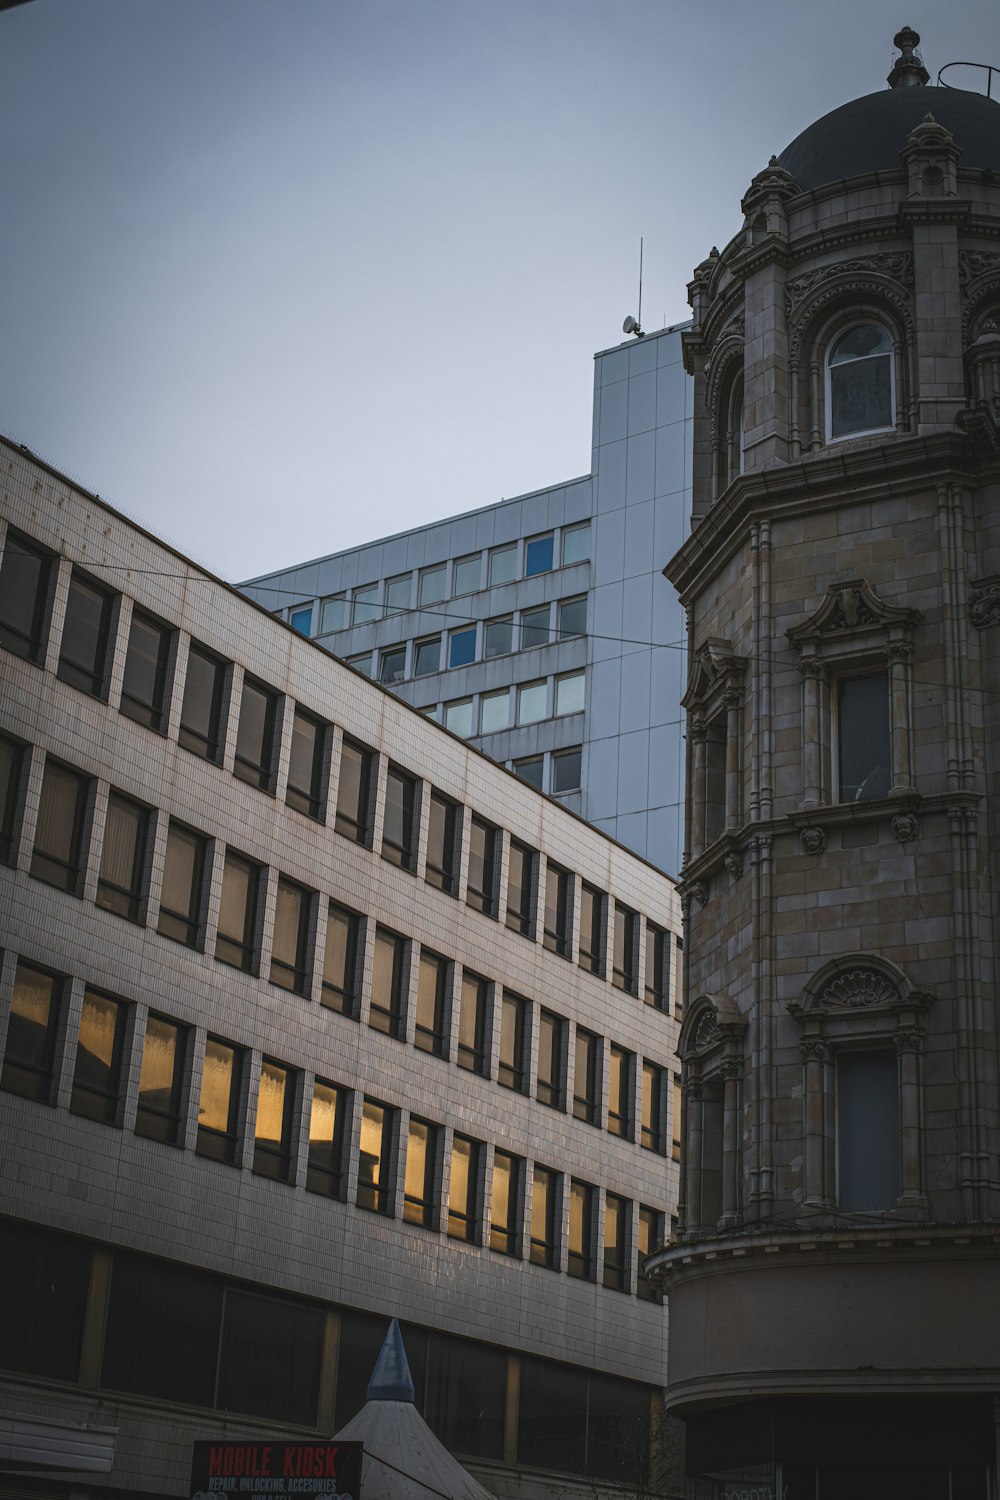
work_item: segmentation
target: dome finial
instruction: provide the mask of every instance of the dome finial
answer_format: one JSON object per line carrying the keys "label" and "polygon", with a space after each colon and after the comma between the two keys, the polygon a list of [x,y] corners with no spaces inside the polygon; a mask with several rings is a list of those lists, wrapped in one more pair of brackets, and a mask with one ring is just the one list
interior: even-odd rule
{"label": "dome finial", "polygon": [[894,63],[891,71],[887,78],[890,88],[926,85],[931,77],[916,50],[920,40],[919,34],[908,26],[904,26],[893,38],[893,45],[901,50],[901,55]]}

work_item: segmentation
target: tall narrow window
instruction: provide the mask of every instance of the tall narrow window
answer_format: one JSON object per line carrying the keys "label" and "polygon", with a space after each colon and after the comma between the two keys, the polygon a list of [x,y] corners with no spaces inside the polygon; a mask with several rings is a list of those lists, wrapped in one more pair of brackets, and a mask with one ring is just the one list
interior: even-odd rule
{"label": "tall narrow window", "polygon": [[664,1068],[644,1060],[642,1071],[642,1096],[640,1145],[661,1155],[666,1154],[666,1088],[667,1074]]}
{"label": "tall narrow window", "polygon": [[83,871],[84,834],[91,783],[86,777],[48,758],[45,765],[30,873],[34,877],[71,894],[78,893]]}
{"label": "tall narrow window", "polygon": [[262,1062],[257,1105],[253,1169],[255,1173],[280,1181],[289,1180],[295,1143],[296,1103],[296,1078],[294,1072],[283,1064],[264,1058]]}
{"label": "tall narrow window", "polygon": [[861,1212],[881,1212],[895,1208],[900,1190],[900,1166],[898,1068],[896,1053],[888,1050],[840,1051],[836,1059],[837,1105],[836,1133],[837,1145],[837,1199],[840,1209]]}
{"label": "tall narrow window", "polygon": [[358,984],[358,963],[361,923],[360,916],[331,902],[328,915],[321,999],[324,1005],[352,1018],[357,1015]]}
{"label": "tall narrow window", "polygon": [[221,758],[223,705],[226,677],[226,663],[203,648],[192,644],[189,650],[178,742],[193,753],[216,763]]}
{"label": "tall narrow window", "polygon": [[575,1037],[575,1050],[573,1116],[593,1125],[598,1123],[599,1096],[599,1071],[600,1037],[578,1026]]}
{"label": "tall narrow window", "polygon": [[531,1213],[530,1261],[535,1264],[557,1270],[558,1177],[554,1171],[536,1163],[533,1170]]}
{"label": "tall narrow window", "polygon": [[616,902],[614,916],[614,953],[613,982],[615,987],[632,994],[637,994],[638,921],[636,913]]}
{"label": "tall narrow window", "polygon": [[501,1001],[501,1027],[498,1082],[503,1086],[523,1093],[525,1086],[526,1031],[527,1001],[505,990]]}
{"label": "tall narrow window", "polygon": [[670,949],[668,933],[648,922],[646,928],[644,998],[646,1004],[660,1011],[669,1011],[670,965]]}
{"label": "tall narrow window", "polygon": [[342,1198],[344,1179],[344,1145],[346,1130],[348,1095],[343,1089],[317,1079],[314,1083],[310,1118],[306,1186],[306,1190],[336,1199]]}
{"label": "tall narrow window", "polygon": [[498,1253],[517,1257],[520,1252],[520,1207],[523,1160],[499,1149],[494,1154],[491,1200],[490,1233],[490,1248]]}
{"label": "tall narrow window", "polygon": [[260,866],[227,848],[223,872],[220,909],[215,954],[217,959],[247,972],[254,972],[257,942],[258,908],[262,872]]}
{"label": "tall narrow window", "polygon": [[311,977],[310,950],[311,946],[313,893],[282,876],[278,881],[270,970],[270,982],[296,994],[306,994]]}
{"label": "tall narrow window", "polygon": [[599,975],[603,973],[606,899],[602,893],[584,882],[581,891],[580,939],[579,950],[579,966],[590,972]]}
{"label": "tall narrow window", "polygon": [[382,857],[406,870],[412,870],[416,862],[418,801],[416,779],[395,766],[390,766],[387,772],[385,810],[383,828]]}
{"label": "tall narrow window", "polygon": [[115,599],[114,595],[74,569],[71,577],[61,643],[58,674],[61,679],[95,697],[103,697],[106,690],[109,660],[109,646]]}
{"label": "tall narrow window", "polygon": [[270,791],[273,779],[278,701],[277,695],[261,683],[245,675],[243,680],[234,764],[234,774],[246,783]]}
{"label": "tall narrow window", "polygon": [[632,1138],[634,1055],[616,1044],[611,1044],[609,1051],[609,1093],[607,1126],[609,1133],[628,1139]]}
{"label": "tall narrow window", "polygon": [[196,1148],[198,1153],[220,1161],[232,1163],[235,1159],[238,1140],[243,1065],[243,1052],[231,1044],[209,1036],[206,1045],[201,1087]]}
{"label": "tall narrow window", "polygon": [[458,807],[435,790],[430,796],[429,815],[428,844],[425,877],[428,883],[447,893],[454,893],[457,885],[457,868],[456,845],[458,822]]}
{"label": "tall narrow window", "polygon": [[595,1257],[594,1253],[596,1192],[593,1186],[574,1178],[570,1185],[569,1226],[567,1269],[569,1275],[578,1279],[593,1280],[595,1275]]}
{"label": "tall narrow window", "polygon": [[451,1164],[447,1231],[449,1236],[470,1243],[478,1243],[480,1212],[480,1171],[481,1143],[457,1132],[453,1137]]}
{"label": "tall narrow window", "polygon": [[54,1078],[54,1066],[61,1008],[62,979],[19,960],[15,974],[0,1088],[25,1097],[48,1102],[51,1097]]}
{"label": "tall narrow window", "polygon": [[570,925],[569,910],[571,877],[568,871],[550,863],[546,870],[544,931],[544,947],[564,957],[570,956]]}
{"label": "tall narrow window", "polygon": [[147,1020],[140,1076],[135,1130],[137,1134],[170,1144],[177,1144],[180,1135],[183,1079],[187,1047],[187,1029],[167,1018],[150,1013]]}
{"label": "tall narrow window", "polygon": [[328,733],[325,725],[297,706],[293,715],[291,748],[286,793],[286,804],[313,819],[322,821],[326,756]]}
{"label": "tall narrow window", "polygon": [[125,663],[120,710],[124,715],[157,731],[164,729],[168,673],[173,632],[165,625],[136,609],[132,615]]}
{"label": "tall narrow window", "polygon": [[404,1019],[403,1012],[406,943],[403,938],[382,928],[376,928],[371,1002],[368,1021],[372,1028],[396,1038],[402,1036]]}
{"label": "tall narrow window", "polygon": [[622,1291],[626,1289],[627,1281],[628,1229],[628,1201],[621,1196],[608,1192],[605,1197],[603,1283],[605,1287]]}
{"label": "tall narrow window", "polygon": [[18,656],[37,663],[43,658],[48,631],[54,558],[50,554],[8,530],[0,563],[0,645]]}
{"label": "tall narrow window", "polygon": [[19,819],[20,798],[25,758],[24,745],[0,734],[0,864],[13,864],[15,855],[15,840]]}
{"label": "tall narrow window", "polygon": [[664,1233],[664,1217],[662,1213],[650,1207],[640,1205],[638,1210],[637,1233],[637,1269],[636,1294],[640,1299],[659,1302],[660,1296],[647,1279],[644,1270],[644,1262],[663,1241]]}
{"label": "tall narrow window", "polygon": [[419,962],[414,1044],[418,1049],[439,1056],[444,1056],[449,972],[448,960],[422,950]]}
{"label": "tall narrow window", "polygon": [[356,1202],[359,1206],[374,1212],[387,1215],[391,1213],[391,1186],[389,1180],[395,1119],[395,1110],[366,1097],[363,1104],[359,1149],[359,1164]]}
{"label": "tall narrow window", "polygon": [[894,393],[892,340],[885,329],[875,324],[862,324],[849,329],[832,344],[828,360],[828,435],[831,439],[891,429],[894,421]]}
{"label": "tall narrow window", "polygon": [[889,698],[887,673],[876,673],[858,677],[840,678],[837,683],[838,792],[840,802],[858,802],[886,796],[890,790],[891,769]]}
{"label": "tall narrow window", "polygon": [[404,1192],[404,1220],[430,1228],[435,1218],[438,1130],[436,1126],[424,1120],[411,1116],[408,1129]]}
{"label": "tall narrow window", "polygon": [[362,746],[345,738],[342,747],[335,827],[338,832],[360,844],[369,845],[371,840],[371,794],[373,753]]}
{"label": "tall narrow window", "polygon": [[677,1162],[681,1161],[682,1149],[682,1082],[681,1077],[675,1074],[672,1081],[671,1121],[672,1127],[671,1133],[672,1159]]}
{"label": "tall narrow window", "polygon": [[486,1046],[489,986],[487,981],[465,970],[462,978],[457,1059],[458,1066],[485,1077],[487,1068]]}
{"label": "tall narrow window", "polygon": [[494,915],[496,910],[498,829],[473,815],[471,822],[467,899],[468,905],[489,915]]}
{"label": "tall narrow window", "polygon": [[209,840],[171,819],[168,831],[158,924],[159,933],[191,947],[199,947],[202,922],[202,898]]}
{"label": "tall narrow window", "polygon": [[566,1022],[561,1018],[544,1008],[540,1010],[539,1023],[538,1066],[536,1085],[536,1096],[539,1101],[556,1109],[564,1108],[564,1053]]}
{"label": "tall narrow window", "polygon": [[134,922],[140,921],[151,810],[113,790],[109,795],[100,870],[96,900],[97,905]]}
{"label": "tall narrow window", "polygon": [[506,927],[527,936],[531,936],[537,863],[535,851],[511,839],[506,904]]}
{"label": "tall narrow window", "polygon": [[121,1002],[87,988],[85,992],[77,1049],[70,1108],[75,1113],[107,1123],[114,1123],[117,1114],[122,1082],[122,1063],[127,1007]]}

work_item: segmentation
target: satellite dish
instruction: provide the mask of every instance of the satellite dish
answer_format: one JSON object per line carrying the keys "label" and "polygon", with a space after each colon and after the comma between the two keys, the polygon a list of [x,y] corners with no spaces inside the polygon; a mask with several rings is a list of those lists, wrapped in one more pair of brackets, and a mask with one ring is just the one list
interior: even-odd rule
{"label": "satellite dish", "polygon": [[626,335],[637,331],[639,327],[637,320],[630,315],[624,320],[623,327],[623,331]]}

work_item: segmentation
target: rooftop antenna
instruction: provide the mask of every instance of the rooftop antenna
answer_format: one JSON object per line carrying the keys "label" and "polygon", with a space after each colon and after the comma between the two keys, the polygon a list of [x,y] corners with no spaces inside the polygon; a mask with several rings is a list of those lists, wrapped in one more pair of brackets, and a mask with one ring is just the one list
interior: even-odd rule
{"label": "rooftop antenna", "polygon": [[630,315],[623,322],[623,333],[632,334],[639,338],[644,336],[641,326],[641,308],[643,261],[643,238],[640,237],[639,281],[638,302],[638,317],[634,318]]}

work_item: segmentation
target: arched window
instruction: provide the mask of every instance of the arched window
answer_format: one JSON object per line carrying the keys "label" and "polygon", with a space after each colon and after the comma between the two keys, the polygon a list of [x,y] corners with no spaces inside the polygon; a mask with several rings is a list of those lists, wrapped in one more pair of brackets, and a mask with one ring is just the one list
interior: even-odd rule
{"label": "arched window", "polygon": [[889,333],[878,324],[866,323],[852,326],[832,343],[827,360],[827,438],[831,440],[872,432],[891,430],[894,425],[894,404],[893,349]]}

